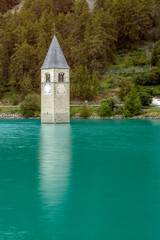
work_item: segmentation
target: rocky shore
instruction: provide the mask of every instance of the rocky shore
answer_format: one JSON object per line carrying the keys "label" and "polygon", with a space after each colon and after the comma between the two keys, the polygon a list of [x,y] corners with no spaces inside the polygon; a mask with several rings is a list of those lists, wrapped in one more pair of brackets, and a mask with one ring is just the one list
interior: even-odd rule
{"label": "rocky shore", "polygon": [[[112,119],[110,120],[114,119],[112,120],[116,119],[114,120],[118,119],[116,120],[128,119],[132,119],[132,120],[136,119],[140,119],[144,120],[147,119],[145,120],[150,119],[160,119],[160,116],[148,117],[140,116],[136,116],[129,118],[124,118],[121,116],[118,116],[114,117],[108,117],[104,118],[100,117],[91,117],[87,119],[96,119],[94,120],[98,119],[96,120],[105,119]],[[73,117],[70,119],[82,119],[84,118],[78,117]]]}
{"label": "rocky shore", "polygon": [[[5,120],[9,119],[7,120],[11,119],[15,120],[22,119],[26,119],[19,114],[8,114],[2,113],[4,114],[0,114],[0,119],[5,119],[3,120],[7,119]],[[35,117],[37,118],[32,117],[34,118],[28,118],[31,119],[40,119],[40,117]]]}
{"label": "rocky shore", "polygon": [[[121,116],[108,117],[104,118],[97,116],[88,118],[89,119],[99,120],[102,119],[116,119],[114,120],[118,119],[116,120],[129,119],[140,119],[144,120],[142,119],[146,120],[149,119],[147,120],[152,119],[160,119],[160,116],[149,117],[139,116],[135,116],[131,118],[124,118]],[[8,114],[2,113],[4,114],[0,114],[0,119],[9,120],[10,119],[16,120],[21,119],[26,119],[19,114]],[[70,118],[73,119],[84,119],[78,116]],[[34,118],[28,118],[31,119],[40,119],[40,117],[35,117],[37,118],[32,117]]]}

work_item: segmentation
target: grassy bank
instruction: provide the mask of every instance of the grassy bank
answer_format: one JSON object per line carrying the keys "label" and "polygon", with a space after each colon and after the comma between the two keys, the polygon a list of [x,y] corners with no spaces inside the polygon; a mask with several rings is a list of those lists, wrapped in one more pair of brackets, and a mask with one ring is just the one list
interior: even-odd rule
{"label": "grassy bank", "polygon": [[[133,119],[136,118],[160,118],[160,108],[156,107],[149,107],[151,108],[143,109],[141,114],[137,116],[134,116]],[[98,118],[96,117],[100,118],[99,112],[99,108],[97,107],[88,107],[88,108],[90,112],[90,118]],[[80,114],[82,107],[71,107],[71,118],[79,118],[80,116]],[[114,115],[110,117],[105,117],[108,118],[123,118],[123,115],[119,114],[116,114],[116,111]]]}
{"label": "grassy bank", "polygon": [[0,115],[3,114],[19,114],[19,107],[0,107]]}

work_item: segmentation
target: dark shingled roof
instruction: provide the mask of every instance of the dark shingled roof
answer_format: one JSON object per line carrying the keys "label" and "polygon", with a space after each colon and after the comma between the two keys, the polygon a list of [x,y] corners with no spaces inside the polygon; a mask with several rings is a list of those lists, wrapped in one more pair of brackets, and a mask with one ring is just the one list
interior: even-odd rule
{"label": "dark shingled roof", "polygon": [[67,62],[62,51],[57,39],[56,36],[54,36],[52,42],[50,46],[47,54],[43,64],[41,68],[42,69],[49,69],[56,68],[69,69],[68,63]]}

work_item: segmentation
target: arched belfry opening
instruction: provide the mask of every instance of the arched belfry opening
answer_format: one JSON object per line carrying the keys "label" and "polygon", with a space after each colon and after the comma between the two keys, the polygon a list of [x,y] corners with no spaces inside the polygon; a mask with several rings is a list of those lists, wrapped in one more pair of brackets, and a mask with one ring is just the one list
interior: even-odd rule
{"label": "arched belfry opening", "polygon": [[59,83],[63,83],[64,81],[64,73],[62,72],[60,73],[59,73],[58,77],[58,81]]}
{"label": "arched belfry opening", "polygon": [[45,73],[45,81],[49,83],[50,81],[50,73]]}

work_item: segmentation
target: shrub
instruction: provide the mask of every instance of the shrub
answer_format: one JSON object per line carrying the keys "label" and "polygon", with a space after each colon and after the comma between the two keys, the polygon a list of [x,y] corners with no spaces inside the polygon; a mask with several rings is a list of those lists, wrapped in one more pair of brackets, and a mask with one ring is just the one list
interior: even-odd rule
{"label": "shrub", "polygon": [[115,86],[115,84],[113,83],[110,84],[106,87],[109,89],[113,89]]}
{"label": "shrub", "polygon": [[99,115],[102,117],[108,117],[113,115],[113,113],[111,107],[106,103],[108,102],[104,102],[102,101],[100,105],[100,110]]}
{"label": "shrub", "polygon": [[86,65],[85,67],[82,65],[78,65],[72,73],[71,75],[72,81],[72,90],[71,92],[74,97],[78,97],[82,100],[85,100],[92,99],[96,96],[98,92],[99,82],[99,77],[100,77],[97,72],[93,72],[95,73],[92,75]]}
{"label": "shrub", "polygon": [[111,109],[113,111],[115,107],[116,103],[116,101],[114,97],[111,97],[104,99],[100,102],[103,103],[107,103],[108,105]]}
{"label": "shrub", "polygon": [[141,58],[137,57],[133,58],[133,65],[138,66],[142,66],[147,65],[148,62],[147,61],[146,57],[144,56],[139,57]]}
{"label": "shrub", "polygon": [[115,111],[115,115],[122,115],[123,114],[124,108],[122,107],[118,107]]}
{"label": "shrub", "polygon": [[120,90],[118,95],[121,101],[122,100],[123,101],[130,91],[133,86],[133,84],[131,82],[132,78],[130,77],[126,78],[123,78],[121,81],[120,86]]}
{"label": "shrub", "polygon": [[152,66],[160,66],[160,41],[157,41],[159,42],[155,42],[157,43],[155,44],[153,52],[151,58],[151,62]]}
{"label": "shrub", "polygon": [[131,117],[135,115],[139,115],[141,112],[141,101],[139,96],[138,93],[135,88],[132,88],[132,89],[127,97],[125,101],[124,110],[123,116],[126,117]]}
{"label": "shrub", "polygon": [[145,87],[138,85],[136,88],[138,92],[146,92],[150,94],[152,96],[156,96],[160,95],[160,86],[145,86]]}
{"label": "shrub", "polygon": [[134,83],[137,85],[147,85],[148,83],[148,73],[146,73],[142,72],[142,73],[136,75],[134,79]]}
{"label": "shrub", "polygon": [[151,68],[151,69],[148,76],[148,85],[158,85],[160,82],[160,69],[158,67],[155,67]]}
{"label": "shrub", "polygon": [[143,106],[149,106],[152,102],[152,97],[149,93],[145,92],[139,92],[140,99]]}
{"label": "shrub", "polygon": [[124,65],[126,68],[133,66],[133,61],[131,57],[127,56],[126,58],[125,56]]}
{"label": "shrub", "polygon": [[26,118],[30,117],[34,117],[38,115],[39,115],[40,111],[40,96],[36,94],[31,94],[27,95],[22,103],[21,102],[20,109],[20,113]]}
{"label": "shrub", "polygon": [[12,103],[14,106],[18,104],[18,99],[17,95],[13,95],[11,99],[12,101]]}
{"label": "shrub", "polygon": [[34,115],[35,119],[36,118],[40,117],[40,112],[35,112]]}
{"label": "shrub", "polygon": [[89,118],[91,114],[89,108],[88,108],[86,103],[84,103],[81,110],[80,111],[80,117],[85,118],[83,119]]}
{"label": "shrub", "polygon": [[71,118],[75,116],[77,114],[79,114],[81,108],[79,107],[71,107],[70,110],[70,116]]}
{"label": "shrub", "polygon": [[160,93],[160,89],[158,89],[156,88],[152,90],[152,96],[158,96]]}

